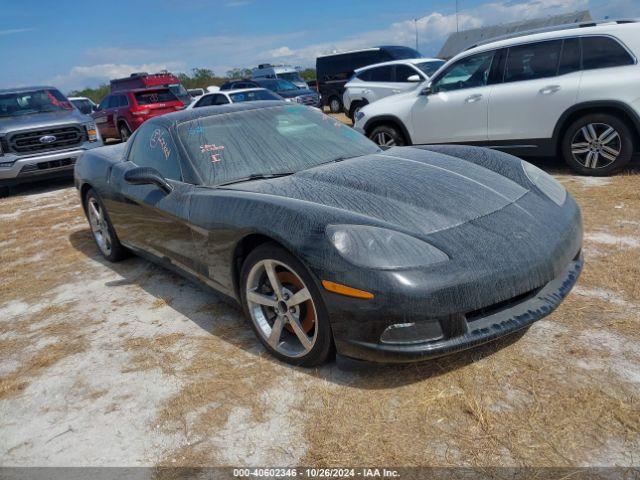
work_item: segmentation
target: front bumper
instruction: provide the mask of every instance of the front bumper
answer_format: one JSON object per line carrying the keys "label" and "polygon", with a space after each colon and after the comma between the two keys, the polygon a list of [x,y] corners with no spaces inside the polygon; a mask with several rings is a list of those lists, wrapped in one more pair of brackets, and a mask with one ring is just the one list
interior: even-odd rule
{"label": "front bumper", "polygon": [[34,155],[27,156],[13,155],[5,155],[0,158],[0,164],[12,162],[10,166],[0,166],[0,184],[5,185],[10,185],[48,178],[67,175],[72,173],[77,159],[85,151],[102,145],[101,141],[92,143],[88,146],[67,150],[51,152],[46,152]]}
{"label": "front bumper", "polygon": [[479,314],[470,319],[462,317],[448,319],[451,323],[457,322],[454,330],[447,331],[447,325],[442,324],[443,338],[418,343],[404,344],[383,343],[379,341],[375,343],[339,336],[335,337],[337,352],[346,357],[375,362],[400,363],[426,360],[465,350],[510,334],[527,327],[553,312],[567,295],[578,280],[583,266],[583,256],[580,252],[558,276],[539,289],[519,301],[503,304],[501,308],[488,309],[485,315]]}

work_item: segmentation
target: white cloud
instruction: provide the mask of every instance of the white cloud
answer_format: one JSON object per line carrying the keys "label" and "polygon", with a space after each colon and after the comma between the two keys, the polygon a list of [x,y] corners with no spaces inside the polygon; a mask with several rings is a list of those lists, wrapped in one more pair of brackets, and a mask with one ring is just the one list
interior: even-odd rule
{"label": "white cloud", "polygon": [[75,66],[66,74],[58,75],[46,82],[56,86],[66,92],[71,90],[84,88],[88,85],[96,85],[107,83],[111,79],[130,75],[131,73],[144,71],[151,72],[157,72],[164,69],[177,71],[182,70],[186,67],[183,62],[167,62],[165,63],[148,63],[135,65],[121,64],[115,64],[111,63],[85,66]]}
{"label": "white cloud", "polygon": [[20,28],[16,29],[10,29],[0,30],[0,36],[4,36],[11,35],[19,33],[29,32],[35,30],[32,28]]}

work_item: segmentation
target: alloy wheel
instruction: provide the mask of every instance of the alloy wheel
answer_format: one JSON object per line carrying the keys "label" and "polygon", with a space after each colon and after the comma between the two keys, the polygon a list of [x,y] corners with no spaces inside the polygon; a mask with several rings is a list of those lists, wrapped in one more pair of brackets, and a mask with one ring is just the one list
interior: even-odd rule
{"label": "alloy wheel", "polygon": [[374,140],[377,145],[382,146],[390,147],[396,145],[396,141],[394,137],[388,133],[386,132],[380,132],[375,135]]}
{"label": "alloy wheel", "polygon": [[107,223],[102,209],[100,205],[94,197],[90,197],[88,203],[88,211],[89,221],[94,238],[99,248],[104,255],[108,257],[111,253],[112,247],[112,241]]}
{"label": "alloy wheel", "polygon": [[126,142],[129,139],[130,135],[130,134],[127,128],[123,126],[123,127],[120,128],[120,137],[122,142]]}
{"label": "alloy wheel", "polygon": [[617,130],[605,123],[588,123],[575,133],[571,143],[571,152],[575,160],[586,168],[593,169],[598,169],[607,167],[617,160],[622,150],[622,143],[620,135]]}
{"label": "alloy wheel", "polygon": [[330,109],[332,113],[338,113],[340,110],[340,102],[339,100],[334,98],[334,99],[331,100],[330,105]]}
{"label": "alloy wheel", "polygon": [[301,357],[308,354],[314,347],[318,333],[316,308],[309,289],[299,275],[290,267],[282,262],[266,258],[256,263],[249,272],[246,285],[246,296],[249,312],[258,332],[269,345],[280,354],[292,358]]}

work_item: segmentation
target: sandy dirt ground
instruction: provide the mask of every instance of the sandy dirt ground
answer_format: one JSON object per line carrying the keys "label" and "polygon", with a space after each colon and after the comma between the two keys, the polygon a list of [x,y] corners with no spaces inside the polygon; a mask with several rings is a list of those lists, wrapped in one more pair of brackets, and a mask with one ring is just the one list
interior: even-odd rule
{"label": "sandy dirt ground", "polygon": [[577,287],[557,311],[522,334],[459,355],[421,364],[342,372],[333,364],[309,371],[275,362],[259,344],[239,310],[222,301],[218,296],[135,256],[118,264],[105,263],[94,244],[75,191],[69,183],[25,188],[0,203],[0,466],[229,466],[368,466],[614,466],[640,466],[640,177],[637,170],[606,179],[578,178],[558,170],[557,176],[581,204],[584,214],[586,267]]}

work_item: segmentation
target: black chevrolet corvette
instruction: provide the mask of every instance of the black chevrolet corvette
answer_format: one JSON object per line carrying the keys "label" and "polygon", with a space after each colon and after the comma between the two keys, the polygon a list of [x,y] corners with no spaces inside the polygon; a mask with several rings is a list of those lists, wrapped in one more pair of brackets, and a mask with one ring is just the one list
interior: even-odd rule
{"label": "black chevrolet corvette", "polygon": [[487,149],[458,146],[398,147],[384,151],[350,128],[311,108],[279,102],[258,102],[197,109],[157,117],[145,123],[126,144],[86,152],[76,164],[75,181],[97,245],[107,260],[117,261],[131,251],[160,263],[239,301],[259,339],[274,356],[289,363],[308,366],[322,363],[333,353],[369,361],[398,362],[426,359],[472,347],[526,327],[553,311],[574,285],[582,268],[582,228],[579,208],[561,185],[541,170],[512,156]]}

